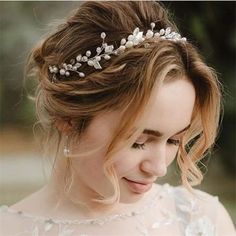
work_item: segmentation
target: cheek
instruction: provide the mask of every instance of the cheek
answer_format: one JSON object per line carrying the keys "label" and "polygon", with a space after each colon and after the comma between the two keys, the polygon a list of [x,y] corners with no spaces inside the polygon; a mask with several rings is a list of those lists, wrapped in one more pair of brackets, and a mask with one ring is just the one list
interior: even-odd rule
{"label": "cheek", "polygon": [[114,160],[115,160],[114,164],[118,177],[122,177],[126,175],[129,172],[137,168],[138,165],[140,160],[139,161],[139,156],[136,154],[135,156],[133,152],[128,151],[124,151],[120,153],[116,153],[118,154],[114,156]]}
{"label": "cheek", "polygon": [[[115,162],[115,168],[119,177],[123,177],[124,176],[128,173],[134,170],[138,169],[140,162],[145,159],[144,156],[148,157],[145,155],[144,155],[142,150],[138,151],[136,149],[136,153],[128,151],[122,152],[114,156]],[[174,160],[178,151],[179,147],[178,146],[168,145],[166,148],[166,158],[165,156],[166,164],[167,166],[171,164]],[[155,150],[151,150],[150,148],[150,153],[155,153]]]}
{"label": "cheek", "polygon": [[[103,171],[104,158],[106,150],[106,147],[101,146],[97,145],[98,141],[94,139],[88,139],[90,140],[83,139],[79,144],[78,146],[74,146],[72,150],[72,155],[73,167],[75,171],[77,176],[83,179],[94,180],[98,180],[100,181],[103,176],[104,176]],[[94,143],[91,141],[94,140]]]}
{"label": "cheek", "polygon": [[81,157],[80,159],[74,161],[73,165],[76,172],[79,177],[83,179],[91,180],[101,180],[103,177],[104,176],[103,171],[103,162],[102,157],[98,156],[89,156],[85,157]]}
{"label": "cheek", "polygon": [[169,165],[173,162],[178,152],[179,147],[177,146],[172,146],[171,148],[170,146],[167,152],[166,164]]}
{"label": "cheek", "polygon": [[103,167],[104,163],[103,158],[102,156],[94,156],[92,157],[88,157],[84,160],[77,161],[73,164],[77,165],[75,167],[76,175],[78,182],[79,183],[83,183],[85,187],[97,193],[102,196],[108,196],[112,194],[112,186],[110,182],[103,172]]}

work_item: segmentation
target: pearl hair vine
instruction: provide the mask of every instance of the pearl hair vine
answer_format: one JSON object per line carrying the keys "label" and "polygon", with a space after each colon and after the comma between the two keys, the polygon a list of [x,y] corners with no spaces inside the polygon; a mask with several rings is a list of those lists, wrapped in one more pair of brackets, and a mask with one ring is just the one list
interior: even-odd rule
{"label": "pearl hair vine", "polygon": [[[100,62],[103,58],[106,60],[112,59],[110,55],[118,55],[123,53],[127,49],[142,43],[145,39],[156,38],[174,41],[178,41],[185,42],[186,38],[181,36],[180,34],[170,30],[171,28],[162,29],[158,32],[154,32],[155,24],[153,21],[150,25],[152,29],[148,29],[144,37],[144,32],[141,32],[137,26],[131,35],[129,35],[127,39],[122,38],[120,42],[120,46],[114,50],[114,45],[108,45],[105,41],[106,34],[103,32],[101,33],[101,37],[103,41],[101,47],[97,47],[96,50],[97,54],[90,58],[91,54],[90,50],[86,51],[86,54],[84,55],[79,54],[75,59],[71,59],[69,64],[63,62],[61,66],[51,65],[49,66],[49,70],[53,75],[53,79],[56,80],[56,75],[58,74],[62,76],[69,77],[73,72],[78,74],[81,78],[85,77],[85,74],[79,70],[83,63],[87,63],[88,65],[97,69],[102,69]],[[149,47],[149,44],[146,44],[145,47]]]}

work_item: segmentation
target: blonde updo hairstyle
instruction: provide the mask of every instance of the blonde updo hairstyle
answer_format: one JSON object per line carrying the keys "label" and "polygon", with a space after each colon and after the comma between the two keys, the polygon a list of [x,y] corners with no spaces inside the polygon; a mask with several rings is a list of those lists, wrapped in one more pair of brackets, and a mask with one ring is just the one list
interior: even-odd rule
{"label": "blonde updo hairstyle", "polygon": [[[91,51],[92,55],[96,55],[96,48],[101,45],[102,41],[100,37],[101,31],[107,34],[105,42],[117,48],[122,38],[127,38],[137,26],[145,33],[150,27],[150,22],[156,22],[155,30],[170,27],[178,33],[178,30],[173,22],[168,18],[167,12],[161,4],[153,1],[129,1],[125,2],[113,1],[95,2],[89,1],[84,3],[63,23],[58,26],[56,30],[40,42],[31,52],[28,62],[28,72],[38,79],[38,85],[35,98],[38,121],[44,133],[43,144],[46,156],[54,157],[54,163],[60,154],[59,150],[62,145],[62,138],[64,134],[55,125],[58,121],[71,126],[70,134],[75,142],[81,138],[95,116],[101,113],[118,109],[122,111],[122,120],[109,145],[104,160],[104,173],[114,186],[114,195],[108,198],[93,199],[106,204],[118,202],[120,197],[118,181],[112,161],[112,157],[116,151],[120,149],[122,145],[131,145],[142,132],[144,127],[141,125],[147,111],[153,89],[168,79],[174,79],[186,76],[194,85],[196,93],[196,99],[190,128],[183,137],[177,156],[177,162],[181,172],[182,183],[189,189],[202,181],[203,175],[197,164],[210,150],[216,138],[219,121],[221,98],[220,85],[214,71],[205,64],[194,46],[188,41],[184,43],[165,40],[158,40],[148,39],[141,44],[127,50],[119,56],[114,56],[109,60],[100,61],[103,69],[99,70],[84,64],[80,69],[86,74],[85,78],[81,78],[75,73],[68,78],[57,75],[57,82],[52,83],[52,75],[48,70],[49,65],[59,65],[64,62],[68,63],[79,54],[84,55],[87,50]],[[70,183],[72,159],[68,158],[69,162],[65,177],[65,192],[69,192]],[[150,43],[149,48],[143,47],[146,42]]]}

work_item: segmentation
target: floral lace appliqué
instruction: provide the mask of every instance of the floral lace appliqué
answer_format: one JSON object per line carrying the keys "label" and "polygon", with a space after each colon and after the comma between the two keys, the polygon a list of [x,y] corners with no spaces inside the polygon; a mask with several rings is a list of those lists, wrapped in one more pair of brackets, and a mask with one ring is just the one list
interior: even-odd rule
{"label": "floral lace appliqu\u00e9", "polygon": [[204,217],[198,219],[190,223],[187,227],[185,231],[185,236],[214,236],[215,234],[215,228],[211,221],[208,217],[204,216]]}

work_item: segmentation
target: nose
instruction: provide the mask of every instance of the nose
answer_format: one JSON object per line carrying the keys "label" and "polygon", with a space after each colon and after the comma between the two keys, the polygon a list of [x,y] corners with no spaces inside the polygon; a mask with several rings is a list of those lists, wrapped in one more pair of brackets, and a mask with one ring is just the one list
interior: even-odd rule
{"label": "nose", "polygon": [[165,146],[161,148],[159,148],[159,150],[150,154],[141,162],[140,167],[141,171],[145,172],[147,174],[158,177],[162,177],[166,175],[167,171],[166,154]]}

